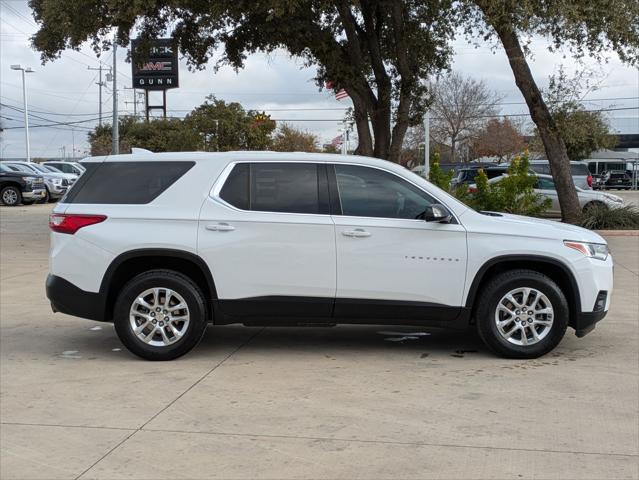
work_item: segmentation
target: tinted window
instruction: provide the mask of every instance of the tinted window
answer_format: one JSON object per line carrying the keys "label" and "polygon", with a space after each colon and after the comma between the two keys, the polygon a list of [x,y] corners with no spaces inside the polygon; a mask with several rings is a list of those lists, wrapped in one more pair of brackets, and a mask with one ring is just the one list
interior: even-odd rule
{"label": "tinted window", "polygon": [[499,169],[491,168],[493,169],[486,169],[485,172],[487,176],[488,179],[490,179],[498,177],[507,173],[508,173],[508,169],[507,168]]}
{"label": "tinted window", "polygon": [[538,178],[536,187],[534,188],[545,190],[555,190],[555,187],[554,182],[552,179],[542,178]]}
{"label": "tinted window", "polygon": [[251,165],[250,172],[250,209],[260,211],[300,213],[320,214],[318,192],[318,168],[317,164],[271,163],[256,163]]}
{"label": "tinted window", "polygon": [[195,164],[191,162],[177,162],[106,162],[99,164],[90,164],[88,170],[72,187],[63,201],[67,203],[115,204],[145,204],[151,202],[168,188]]}
{"label": "tinted window", "polygon": [[530,163],[530,168],[533,172],[541,174],[550,174],[550,169],[548,164],[532,163],[531,165]]}
{"label": "tinted window", "polygon": [[240,164],[236,164],[233,168],[220,192],[220,197],[231,205],[241,209],[248,210],[249,208],[249,164],[245,163]]}
{"label": "tinted window", "polygon": [[335,165],[336,177],[343,215],[372,217],[414,219],[424,212],[425,208],[431,204],[436,203],[434,199],[410,183],[390,173],[377,169],[359,166],[343,165]]}
{"label": "tinted window", "polygon": [[571,164],[571,175],[576,176],[586,176],[590,175],[590,172],[587,165],[583,164]]}
{"label": "tinted window", "polygon": [[220,192],[220,197],[227,202],[240,209],[258,211],[314,214],[326,213],[327,206],[320,207],[319,194],[319,184],[318,165],[307,163],[277,163],[242,163],[235,165]]}

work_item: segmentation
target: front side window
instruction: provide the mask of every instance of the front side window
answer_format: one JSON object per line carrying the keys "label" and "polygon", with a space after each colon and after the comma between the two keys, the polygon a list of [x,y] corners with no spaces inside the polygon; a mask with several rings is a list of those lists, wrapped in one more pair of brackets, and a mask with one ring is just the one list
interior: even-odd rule
{"label": "front side window", "polygon": [[237,208],[255,211],[293,213],[315,214],[326,213],[323,203],[320,199],[320,184],[319,165],[310,163],[271,162],[273,163],[236,163],[220,191],[220,198]]}
{"label": "front side window", "polygon": [[537,189],[546,190],[555,190],[555,187],[554,182],[552,179],[542,178],[538,178],[536,187]]}
{"label": "front side window", "polygon": [[429,205],[437,203],[433,198],[415,186],[395,175],[378,169],[361,166],[345,165],[337,164],[335,168],[337,184],[343,215],[352,216],[409,219],[418,219]]}

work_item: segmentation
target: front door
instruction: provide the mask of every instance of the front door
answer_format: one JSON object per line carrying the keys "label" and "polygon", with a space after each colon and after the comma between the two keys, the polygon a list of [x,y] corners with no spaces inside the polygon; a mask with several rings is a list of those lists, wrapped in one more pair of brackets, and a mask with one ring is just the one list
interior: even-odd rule
{"label": "front door", "polygon": [[542,177],[538,177],[537,182],[534,189],[536,193],[542,196],[542,198],[546,198],[550,199],[552,203],[550,207],[546,212],[548,214],[557,214],[561,213],[561,211],[557,193],[554,182],[553,178]]}
{"label": "front door", "polygon": [[335,164],[334,168],[341,213],[333,216],[336,227],[337,259],[337,295],[335,309],[335,317],[386,318],[390,324],[394,318],[400,323],[402,319],[415,319],[449,321],[457,317],[462,303],[467,259],[466,230],[458,223],[430,223],[418,218],[428,205],[437,203],[435,199],[415,185],[391,172],[367,166]]}
{"label": "front door", "polygon": [[328,211],[328,191],[324,164],[285,162],[242,162],[228,166],[201,210],[198,235],[198,253],[209,264],[216,286],[220,308],[225,314],[237,316],[284,317],[330,317],[336,289],[336,262],[334,225]]}

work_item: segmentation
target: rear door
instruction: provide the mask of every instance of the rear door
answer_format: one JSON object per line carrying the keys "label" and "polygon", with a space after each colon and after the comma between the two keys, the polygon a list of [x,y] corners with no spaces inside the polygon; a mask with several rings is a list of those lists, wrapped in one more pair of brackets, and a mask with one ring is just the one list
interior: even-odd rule
{"label": "rear door", "polygon": [[227,315],[281,317],[330,317],[336,290],[336,261],[334,224],[329,214],[326,169],[324,164],[307,162],[235,162],[225,169],[203,206],[200,216],[198,239],[198,253],[208,264],[215,280],[220,307]]}
{"label": "rear door", "polygon": [[361,165],[336,164],[329,171],[329,181],[331,185],[331,204],[333,208],[334,184],[339,198],[339,207],[333,216],[336,226],[337,258],[337,294],[334,316],[348,318],[359,317],[363,319],[384,318],[386,323],[401,322],[403,318],[446,322],[455,319],[462,303],[467,256],[466,231],[459,223],[432,223],[416,218],[429,206],[438,201],[412,183],[389,171]]}

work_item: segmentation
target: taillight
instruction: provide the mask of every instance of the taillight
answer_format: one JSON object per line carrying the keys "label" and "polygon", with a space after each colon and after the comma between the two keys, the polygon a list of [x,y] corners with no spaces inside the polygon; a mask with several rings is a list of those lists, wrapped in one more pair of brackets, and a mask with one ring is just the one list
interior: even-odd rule
{"label": "taillight", "polygon": [[592,175],[588,175],[587,180],[587,182],[588,186],[592,187],[593,178]]}
{"label": "taillight", "polygon": [[469,187],[468,189],[468,193],[475,193],[477,192],[477,188],[475,187]]}
{"label": "taillight", "polygon": [[60,233],[73,234],[82,228],[88,226],[102,222],[108,218],[104,215],[67,214],[50,214],[49,224],[50,230]]}

